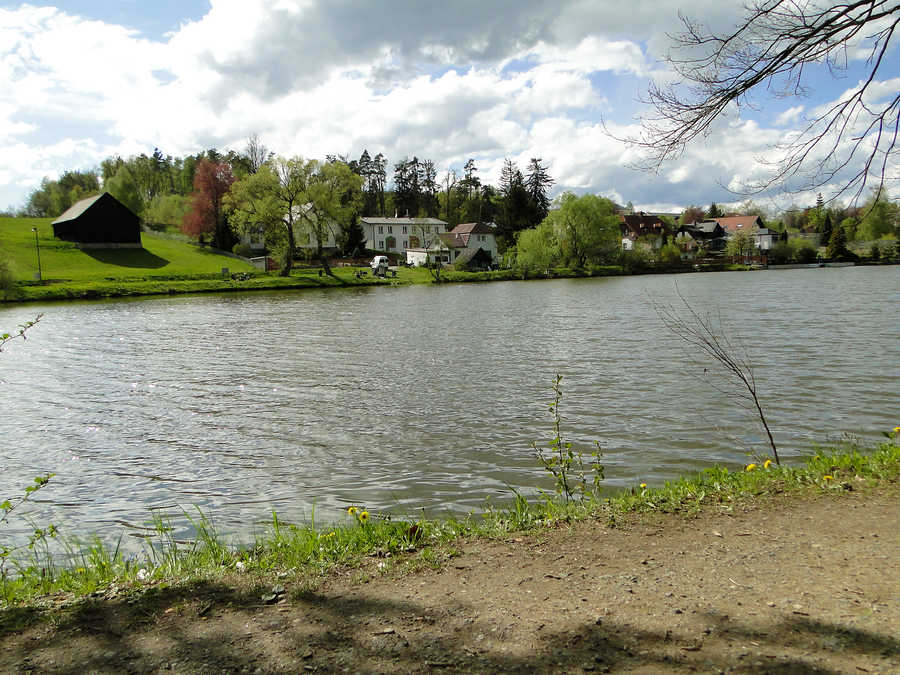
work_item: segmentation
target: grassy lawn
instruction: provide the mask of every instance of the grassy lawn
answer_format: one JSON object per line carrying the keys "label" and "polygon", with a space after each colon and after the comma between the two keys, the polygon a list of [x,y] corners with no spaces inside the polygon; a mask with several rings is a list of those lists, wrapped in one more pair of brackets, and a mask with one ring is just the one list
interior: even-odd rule
{"label": "grassy lawn", "polygon": [[235,272],[252,272],[255,268],[240,260],[223,256],[208,250],[148,233],[142,233],[143,249],[80,250],[74,244],[54,238],[50,219],[0,218],[0,250],[7,259],[14,279],[18,281],[31,281],[38,269],[35,236],[31,228],[37,228],[43,280],[58,282],[145,279],[151,277],[172,277],[220,275],[224,266]]}

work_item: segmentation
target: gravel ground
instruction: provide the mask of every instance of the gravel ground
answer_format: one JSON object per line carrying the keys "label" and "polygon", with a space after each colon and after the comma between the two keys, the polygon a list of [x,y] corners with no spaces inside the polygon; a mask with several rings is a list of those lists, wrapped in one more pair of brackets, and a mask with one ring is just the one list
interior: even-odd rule
{"label": "gravel ground", "polygon": [[[332,575],[313,592],[303,592],[286,580],[272,579],[268,587],[251,587],[239,578],[181,586],[143,598],[113,593],[42,615],[30,628],[1,636],[0,672],[116,673],[479,672],[578,672],[900,673],[900,486],[888,485],[876,489],[803,497],[782,497],[748,505],[730,512],[709,509],[696,516],[644,516],[631,518],[613,528],[595,521],[492,542],[463,542],[441,568],[397,575],[396,561],[371,559],[364,568]],[[18,610],[0,610],[9,619]]]}

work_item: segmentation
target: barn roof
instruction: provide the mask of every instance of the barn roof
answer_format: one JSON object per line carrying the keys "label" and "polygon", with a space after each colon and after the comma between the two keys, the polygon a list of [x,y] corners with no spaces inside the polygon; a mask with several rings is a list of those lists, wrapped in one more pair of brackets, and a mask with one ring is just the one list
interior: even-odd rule
{"label": "barn roof", "polygon": [[100,194],[83,199],[77,202],[71,206],[55,220],[51,224],[74,220],[80,216],[97,201],[104,195]]}

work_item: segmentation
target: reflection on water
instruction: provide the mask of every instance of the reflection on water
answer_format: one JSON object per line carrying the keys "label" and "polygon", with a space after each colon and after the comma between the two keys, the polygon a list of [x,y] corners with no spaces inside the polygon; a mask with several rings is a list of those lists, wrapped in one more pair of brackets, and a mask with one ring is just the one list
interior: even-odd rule
{"label": "reflection on water", "polygon": [[555,373],[564,375],[562,411],[566,435],[589,451],[600,440],[611,487],[661,481],[714,462],[744,464],[747,452],[765,452],[766,442],[748,414],[703,379],[716,377],[661,326],[652,301],[673,301],[676,287],[696,308],[715,308],[752,357],[775,436],[787,459],[845,432],[870,437],[897,424],[900,267],[883,267],[661,276],[169,298],[0,309],[0,327],[8,330],[43,310],[45,317],[26,343],[11,344],[0,357],[3,496],[14,496],[38,473],[56,471],[54,482],[38,494],[35,517],[61,524],[66,532],[117,537],[124,523],[143,528],[154,511],[176,514],[195,505],[213,517],[217,527],[246,539],[276,512],[284,521],[334,520],[352,503],[401,514],[477,510],[487,497],[506,499],[510,486],[527,491],[548,484],[530,448],[553,435],[548,405]]}

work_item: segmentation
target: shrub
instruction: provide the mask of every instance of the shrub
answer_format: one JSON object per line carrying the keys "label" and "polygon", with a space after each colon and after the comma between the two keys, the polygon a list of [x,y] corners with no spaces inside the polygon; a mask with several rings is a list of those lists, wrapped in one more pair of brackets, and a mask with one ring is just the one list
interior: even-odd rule
{"label": "shrub", "polygon": [[790,244],[782,241],[783,242],[777,242],[770,250],[768,254],[768,263],[776,265],[789,263],[791,260],[793,255]]}
{"label": "shrub", "polygon": [[817,259],[817,252],[816,248],[809,240],[800,238],[795,238],[790,240],[791,247],[793,251],[793,261],[797,263],[804,264],[814,263]]}
{"label": "shrub", "polygon": [[243,243],[238,243],[233,246],[232,251],[235,254],[245,258],[249,258],[252,257],[252,250],[249,244]]}
{"label": "shrub", "polygon": [[622,266],[625,272],[630,273],[637,273],[645,271],[649,265],[646,253],[642,250],[637,249],[633,250],[622,250],[619,255],[618,263]]}
{"label": "shrub", "polygon": [[659,252],[659,259],[662,265],[669,267],[679,265],[681,262],[681,251],[677,245],[669,243],[663,246]]}

